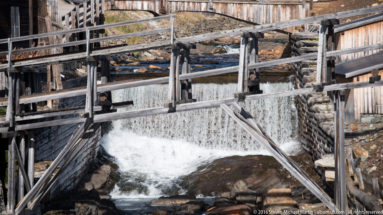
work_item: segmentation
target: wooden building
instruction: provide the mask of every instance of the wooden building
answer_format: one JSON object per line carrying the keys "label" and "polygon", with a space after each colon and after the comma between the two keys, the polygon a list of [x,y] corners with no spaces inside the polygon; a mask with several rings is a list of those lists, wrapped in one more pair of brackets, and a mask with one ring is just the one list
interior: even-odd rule
{"label": "wooden building", "polygon": [[[338,60],[343,63],[338,64],[336,69],[337,73],[345,76],[349,81],[356,82],[363,82],[370,81],[370,78],[373,76],[372,71],[376,71],[374,75],[383,75],[383,50],[375,50],[345,55],[341,56]],[[340,49],[355,48],[363,46],[381,44],[383,43],[383,17],[381,14],[379,14],[361,19],[369,25],[361,26],[354,26],[355,22],[351,22],[338,26],[340,30],[339,35],[338,51]],[[349,99],[348,110],[349,114],[353,116],[355,120],[360,119],[361,114],[383,114],[383,87],[376,87],[372,88],[361,88],[352,90]]]}

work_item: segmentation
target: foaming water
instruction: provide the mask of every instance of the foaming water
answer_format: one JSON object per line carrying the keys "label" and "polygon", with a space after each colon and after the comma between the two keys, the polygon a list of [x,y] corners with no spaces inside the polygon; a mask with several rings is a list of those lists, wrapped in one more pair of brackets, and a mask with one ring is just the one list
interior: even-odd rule
{"label": "foaming water", "polygon": [[[241,129],[219,108],[214,108],[162,115],[115,121],[111,132],[104,136],[103,145],[110,154],[114,156],[122,174],[122,178],[111,194],[113,199],[122,198],[153,198],[168,194],[181,193],[184,191],[177,185],[177,179],[181,176],[186,175],[197,169],[200,165],[218,158],[235,155],[268,155],[267,151],[257,144],[246,132]],[[293,97],[280,97],[245,102],[245,107],[255,118],[273,140],[288,154],[294,154],[300,150],[299,143],[295,141],[296,123],[296,113]],[[167,85],[157,85],[149,87],[140,87],[117,91],[113,93],[113,98],[116,102],[120,101],[133,100],[134,106],[127,109],[137,109],[164,106],[167,99]],[[222,85],[212,84],[193,84],[193,97],[199,101],[232,97],[236,88],[235,84]],[[264,93],[287,90],[293,86],[289,83],[261,84]]]}

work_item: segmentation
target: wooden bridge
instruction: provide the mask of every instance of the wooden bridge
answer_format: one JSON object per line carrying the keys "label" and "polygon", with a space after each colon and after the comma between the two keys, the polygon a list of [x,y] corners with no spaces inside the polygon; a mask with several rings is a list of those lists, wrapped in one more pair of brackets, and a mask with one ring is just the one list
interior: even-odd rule
{"label": "wooden bridge", "polygon": [[295,19],[300,19],[306,17],[309,9],[309,4],[301,0],[277,1],[244,1],[200,0],[122,0],[107,1],[105,5],[107,10],[137,10],[148,11],[157,14],[165,14],[177,12],[207,12],[219,14],[242,20],[259,24],[264,24],[280,22]]}
{"label": "wooden bridge", "polygon": [[[8,187],[7,211],[11,214],[19,214],[36,206],[60,175],[53,173],[60,164],[63,170],[78,152],[82,151],[80,141],[86,133],[92,132],[91,125],[114,120],[195,110],[205,108],[222,108],[244,129],[258,142],[266,147],[275,158],[299,181],[331,210],[345,212],[347,207],[344,147],[344,120],[345,92],[350,89],[383,86],[383,81],[377,79],[369,82],[347,83],[336,83],[332,75],[335,69],[334,57],[354,53],[383,49],[383,44],[375,44],[352,49],[335,50],[333,40],[339,19],[378,13],[382,14],[383,6],[372,7],[337,13],[241,28],[180,38],[176,38],[174,32],[174,14],[148,19],[88,27],[0,40],[0,44],[8,44],[8,50],[0,52],[0,55],[7,56],[7,62],[0,64],[0,70],[8,74],[8,97],[1,100],[1,105],[7,107],[6,118],[0,122],[0,132],[9,138]],[[262,130],[253,119],[251,115],[238,105],[240,101],[276,97],[320,93],[329,92],[336,108],[334,123],[336,127],[335,137],[336,159],[336,203],[287,156]],[[170,76],[138,81],[123,81],[106,83],[105,78],[101,76],[102,84],[97,84],[97,61],[99,57],[116,54],[171,46]],[[17,143],[20,132],[40,128],[63,125],[65,124],[81,124],[64,148],[35,185],[30,179],[33,174],[33,158],[28,160],[28,170],[25,165]],[[84,60],[87,66],[87,88],[68,89],[44,94],[20,95],[20,84],[21,74],[18,68]],[[319,52],[274,60],[258,62],[258,38],[263,37],[262,32],[275,30],[321,22],[319,36]],[[259,68],[317,59],[317,84],[311,87],[271,93],[259,94],[256,84],[259,83]],[[110,112],[100,111],[103,104],[99,94],[116,90],[162,83],[168,83],[169,95],[166,107],[158,107],[129,111]],[[241,36],[240,54],[238,66],[234,66],[191,73],[189,53],[194,43],[232,36]],[[238,73],[238,86],[232,97],[218,100],[194,101],[191,92],[191,79],[223,74]],[[60,109],[47,112],[34,111],[22,114],[20,104],[32,104],[47,100],[67,98],[85,95],[86,102],[85,107],[78,107],[67,110]],[[92,37],[93,32],[109,28],[145,22],[151,22],[170,18],[170,27],[101,38]],[[25,49],[14,50],[12,45],[16,42],[47,37],[72,36],[79,33],[85,33],[86,39],[81,39]],[[156,34],[167,35],[166,39],[144,44],[120,46],[109,46],[101,48],[98,43],[110,40]],[[37,57],[31,57],[14,59],[16,54],[33,52],[47,49],[67,47],[77,47],[81,45],[83,49],[74,49],[66,53]],[[15,169],[16,160],[23,180],[16,188]],[[26,194],[15,204],[16,190],[26,187]],[[353,26],[364,25],[364,22],[355,22]],[[65,119],[56,119],[57,116],[65,116]],[[253,74],[257,79],[249,78]],[[19,142],[25,141],[22,137]]]}

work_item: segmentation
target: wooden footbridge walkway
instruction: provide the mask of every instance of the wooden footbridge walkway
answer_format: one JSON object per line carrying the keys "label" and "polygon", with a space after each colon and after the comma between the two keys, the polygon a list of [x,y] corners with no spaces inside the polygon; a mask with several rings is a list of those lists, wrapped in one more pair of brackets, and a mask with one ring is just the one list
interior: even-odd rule
{"label": "wooden footbridge walkway", "polygon": [[[265,146],[278,161],[298,180],[331,210],[338,211],[346,211],[346,191],[344,153],[344,119],[345,93],[348,89],[383,86],[383,81],[377,80],[368,82],[348,83],[336,83],[332,75],[335,68],[334,57],[346,54],[383,49],[383,44],[378,44],[343,50],[334,50],[333,37],[339,19],[378,13],[382,15],[383,6],[374,7],[286,21],[180,38],[176,38],[174,32],[174,15],[170,15],[141,20],[102,25],[42,34],[0,40],[0,44],[8,44],[8,50],[0,53],[7,56],[7,63],[0,64],[0,71],[8,73],[8,97],[1,100],[1,106],[7,106],[6,118],[0,122],[0,131],[10,139],[9,148],[7,210],[11,214],[21,214],[24,210],[34,208],[45,195],[60,174],[52,174],[60,164],[63,170],[81,149],[80,139],[90,130],[93,124],[115,120],[161,114],[168,114],[205,108],[222,108],[228,114],[259,143]],[[336,151],[336,203],[287,156],[261,129],[248,113],[236,103],[246,100],[319,93],[329,92],[336,107],[334,123],[336,127],[335,137]],[[170,76],[138,81],[123,81],[97,84],[97,58],[101,56],[158,48],[171,47]],[[21,74],[19,68],[39,65],[85,60],[87,67],[87,88],[70,89],[44,94],[20,95],[19,91]],[[33,158],[28,160],[28,169],[23,164],[23,157],[17,145],[19,132],[40,128],[63,125],[65,124],[81,124],[64,148],[38,181],[33,185]],[[262,62],[258,62],[258,38],[263,37],[262,32],[276,30],[320,22],[318,53],[309,54]],[[258,69],[265,67],[317,59],[317,84],[312,87],[272,93],[260,93]],[[162,83],[168,83],[169,95],[167,106],[136,110],[113,112],[100,111],[102,104],[98,94],[115,90]],[[191,73],[189,53],[194,43],[232,36],[241,36],[239,64],[236,66]],[[201,101],[193,100],[191,92],[191,79],[229,73],[238,73],[238,87],[233,97],[219,100]],[[24,116],[20,111],[20,105],[36,103],[49,100],[68,98],[85,95],[86,101],[85,107],[74,108],[70,110],[59,110],[48,112],[30,112]],[[93,32],[109,28],[164,19],[170,19],[170,27],[121,35],[95,38]],[[12,45],[16,42],[47,37],[71,36],[82,32],[86,34],[86,39],[18,50],[14,50]],[[99,47],[97,43],[117,39],[154,34],[168,35],[165,39],[143,44],[135,45]],[[56,54],[36,58],[14,59],[15,54],[25,53],[61,47],[74,47],[82,45],[84,49],[73,49],[74,51],[63,54]],[[23,180],[16,188],[15,169],[16,160]],[[16,204],[16,190],[21,187],[27,190]],[[56,116],[66,116],[65,119],[57,119]],[[253,72],[257,79],[250,79]],[[355,22],[353,26],[366,24]],[[21,138],[20,143],[26,140]]]}

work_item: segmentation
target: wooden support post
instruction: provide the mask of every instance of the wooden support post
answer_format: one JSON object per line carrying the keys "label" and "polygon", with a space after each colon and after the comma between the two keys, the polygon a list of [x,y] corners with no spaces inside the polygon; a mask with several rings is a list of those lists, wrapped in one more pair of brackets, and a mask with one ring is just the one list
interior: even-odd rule
{"label": "wooden support post", "polygon": [[14,127],[14,95],[15,91],[14,86],[14,69],[12,63],[12,51],[13,47],[12,46],[13,44],[10,38],[8,38],[8,83],[8,102],[6,116],[6,120],[10,123],[10,127]]}
{"label": "wooden support post", "polygon": [[[260,70],[261,69],[257,68],[248,72],[250,73],[248,83],[248,90],[249,94],[258,94],[263,92],[260,89]],[[250,64],[258,63],[259,61],[258,50],[259,52],[258,41],[259,43],[258,38],[263,38],[264,34],[263,33],[259,33],[255,34],[251,33],[250,35],[251,39],[250,46]]]}
{"label": "wooden support post", "polygon": [[20,166],[24,166],[25,162],[25,136],[23,135],[21,135],[21,138],[19,146],[20,158],[19,165],[18,178],[19,176],[18,201],[20,201],[24,196],[24,180],[22,170],[20,167]]}
{"label": "wooden support post", "polygon": [[93,106],[92,111],[94,111],[94,106],[97,105],[98,100],[97,91],[97,68],[98,66],[97,61],[94,61],[93,64],[92,68],[93,68],[92,73],[93,83],[92,85],[93,89],[92,87],[93,95]]}
{"label": "wooden support post", "polygon": [[83,27],[85,28],[87,25],[87,12],[88,8],[87,1],[89,0],[84,0],[83,5],[83,12],[84,10],[83,15]]}
{"label": "wooden support post", "polygon": [[[22,183],[27,189],[27,191],[30,191],[31,189],[31,184],[30,184],[28,176],[25,169],[24,160],[21,158],[23,157],[16,143],[14,150],[15,148],[15,154],[18,162],[19,174],[20,172],[19,178],[19,180],[21,176],[23,183]],[[25,141],[24,143],[24,153],[25,151]],[[22,199],[19,195],[20,202]],[[24,195],[24,192],[21,194]]]}
{"label": "wooden support post", "polygon": [[[65,14],[65,27],[66,27],[70,28],[69,23],[69,15],[67,14]],[[65,41],[68,42],[69,42],[69,34],[67,34],[69,33],[65,34]]]}
{"label": "wooden support post", "polygon": [[177,61],[179,53],[179,50],[177,46],[173,46],[172,48],[171,57],[169,76],[169,90],[168,94],[169,102],[168,106],[169,108],[169,112],[174,112],[176,108],[176,102],[177,104],[176,95],[176,81]]}
{"label": "wooden support post", "polygon": [[[34,19],[33,14],[33,0],[28,0],[28,11],[29,19],[28,17],[29,21],[29,35],[33,35],[33,31],[34,27],[33,22]],[[33,43],[33,40],[30,40],[29,43],[29,47],[32,47]]]}
{"label": "wooden support post", "polygon": [[90,15],[91,19],[91,24],[94,25],[95,23],[95,7],[94,0],[90,0],[90,8],[91,8],[90,12],[91,14],[90,13],[91,17]]}
{"label": "wooden support post", "polygon": [[28,150],[28,177],[31,184],[32,187],[34,184],[34,167],[35,149],[35,141],[34,136],[32,131],[30,132],[29,133]]}
{"label": "wooden support post", "polygon": [[341,212],[345,213],[347,209],[347,202],[346,179],[345,157],[344,138],[345,138],[344,131],[344,119],[345,99],[345,95],[339,91],[334,92],[335,112],[335,123],[334,121],[335,127],[335,163],[336,170],[335,179],[335,198],[337,207]]}
{"label": "wooden support post", "polygon": [[181,90],[180,73],[180,66],[181,60],[183,65],[183,60],[181,55],[179,51],[176,57],[176,61],[175,78],[175,91],[176,103],[178,103],[181,99]]}
{"label": "wooden support post", "polygon": [[327,66],[325,66],[326,60],[326,50],[327,44],[326,46],[327,39],[326,41],[326,36],[328,32],[328,29],[324,22],[322,22],[320,26],[319,32],[318,47],[317,67],[316,82],[318,83],[322,83],[323,81],[323,77],[322,79],[323,74],[326,74]]}
{"label": "wooden support post", "polygon": [[319,33],[318,49],[317,66],[317,70],[316,83],[330,83],[334,74],[335,66],[335,61],[333,58],[329,59],[327,57],[327,51],[331,51],[336,49],[335,44],[334,24],[339,24],[339,20],[335,19],[325,20],[321,21]]}
{"label": "wooden support post", "polygon": [[93,91],[96,90],[97,90],[95,85],[95,73],[97,65],[94,59],[93,58],[89,58],[87,62],[87,83],[86,100],[86,104],[85,111],[88,115],[89,118],[93,118],[94,113],[95,95],[97,95],[97,91]]}
{"label": "wooden support post", "polygon": [[170,41],[173,46],[174,44],[175,37],[174,22],[174,18],[172,15],[170,18],[170,26],[171,24],[170,28],[171,26],[170,37]]}
{"label": "wooden support post", "polygon": [[100,4],[99,0],[96,0],[96,25],[99,25],[100,23]]}
{"label": "wooden support post", "polygon": [[249,75],[248,70],[248,35],[243,34],[241,38],[240,51],[239,67],[238,74],[238,83],[237,96],[239,99],[243,99],[245,95],[248,91],[248,79]]}
{"label": "wooden support post", "polygon": [[[184,102],[191,102],[193,101],[192,94],[192,88],[191,79],[187,79],[182,81],[181,82],[181,101]],[[191,69],[190,68],[190,49],[192,46],[188,44],[189,45],[185,45],[182,52],[182,75],[189,74]]]}
{"label": "wooden support post", "polygon": [[210,0],[208,2],[208,11],[210,12],[214,12],[213,2],[214,1]]}
{"label": "wooden support post", "polygon": [[79,5],[76,5],[75,9],[76,13],[76,28],[80,28],[80,9]]}
{"label": "wooden support post", "polygon": [[20,97],[21,88],[20,77],[21,74],[18,72],[16,73],[14,73],[15,83],[15,97],[14,101],[15,109],[14,115],[19,115],[21,113],[21,109],[19,101]]}
{"label": "wooden support post", "polygon": [[15,179],[15,152],[16,136],[16,132],[11,139],[10,137],[10,139],[8,147],[8,181],[7,200],[7,212],[12,214],[14,213],[15,203],[15,184],[16,186]]}

